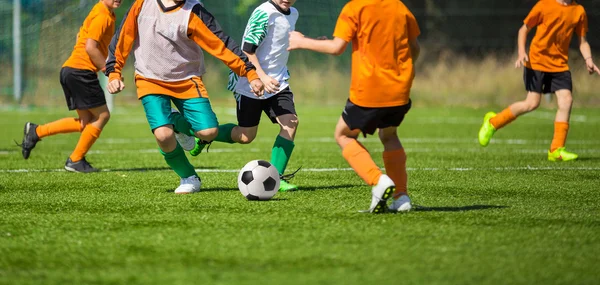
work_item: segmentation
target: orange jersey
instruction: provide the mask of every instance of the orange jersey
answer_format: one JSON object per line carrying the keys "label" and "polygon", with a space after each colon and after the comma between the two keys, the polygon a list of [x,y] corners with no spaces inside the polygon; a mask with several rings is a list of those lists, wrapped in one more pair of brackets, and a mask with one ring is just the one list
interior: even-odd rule
{"label": "orange jersey", "polygon": [[347,3],[340,14],[334,32],[334,36],[348,42],[352,42],[352,69],[350,93],[350,101],[358,106],[367,107],[388,107],[408,104],[410,91],[414,75],[413,61],[409,45],[409,40],[415,40],[420,33],[420,29],[414,16],[402,2],[397,0],[354,0]]}
{"label": "orange jersey", "polygon": [[79,31],[76,43],[73,51],[71,55],[63,65],[63,67],[68,67],[85,70],[90,70],[97,73],[99,70],[93,63],[86,50],[86,43],[87,39],[92,39],[98,42],[98,47],[104,57],[107,57],[108,53],[108,48],[115,29],[115,14],[107,8],[103,3],[99,2],[92,9],[84,21]]}
{"label": "orange jersey", "polygon": [[568,61],[568,52],[573,33],[575,32],[581,37],[585,36],[588,30],[588,23],[586,13],[583,6],[573,2],[569,5],[564,5],[560,4],[554,0],[540,0],[534,7],[524,21],[524,24],[530,29],[537,26],[537,30],[530,47],[529,56],[529,61],[526,66],[531,69],[546,72],[561,72],[569,70]]}
{"label": "orange jersey", "polygon": [[[234,43],[222,31],[210,13],[209,14],[198,2],[193,8],[190,14],[186,34],[188,39],[193,41],[203,50],[218,58],[239,76],[247,76],[250,81],[258,78],[253,66],[244,61],[245,57]],[[174,7],[168,8],[162,7],[160,1],[150,0],[136,0],[125,17],[112,42],[106,71],[109,76],[109,81],[119,79],[127,57],[135,48],[134,42],[139,39],[141,29],[153,29],[153,27],[138,26],[138,17],[145,17],[143,13],[144,1],[152,1],[152,5],[160,5],[162,13],[173,13],[181,9],[185,5],[185,1]],[[135,75],[138,98],[151,94],[162,94],[182,99],[202,97],[209,97],[201,79],[202,69],[197,75],[190,78],[183,78],[179,81],[169,80],[159,80],[145,77],[141,74]],[[182,45],[173,44],[173,48],[168,49],[172,52]],[[160,49],[155,56],[160,57]]]}

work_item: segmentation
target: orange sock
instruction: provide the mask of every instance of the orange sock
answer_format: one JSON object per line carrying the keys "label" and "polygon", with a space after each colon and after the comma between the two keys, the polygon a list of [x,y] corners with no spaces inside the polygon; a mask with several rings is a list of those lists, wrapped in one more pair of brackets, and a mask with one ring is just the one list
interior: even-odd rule
{"label": "orange sock", "polygon": [[383,159],[385,167],[386,173],[392,180],[396,187],[393,197],[396,198],[407,194],[407,178],[406,163],[407,157],[405,152],[403,148],[391,151],[383,151]]}
{"label": "orange sock", "polygon": [[494,127],[497,130],[503,127],[516,119],[516,116],[511,112],[510,107],[508,107],[499,113],[494,117],[490,120],[490,122]]}
{"label": "orange sock", "polygon": [[555,122],[554,125],[554,134],[550,149],[551,152],[561,147],[565,146],[567,136],[569,127],[569,123],[567,122]]}
{"label": "orange sock", "polygon": [[369,185],[373,185],[377,184],[382,173],[379,167],[375,163],[368,152],[365,147],[356,140],[353,140],[352,142],[346,145],[342,151],[343,156],[349,164],[362,179]]}
{"label": "orange sock", "polygon": [[36,132],[39,138],[41,138],[61,133],[81,132],[82,130],[81,124],[79,119],[75,118],[65,118],[52,122],[43,125],[39,125],[36,129]]}
{"label": "orange sock", "polygon": [[76,162],[82,159],[86,154],[95,142],[98,137],[99,137],[102,130],[90,124],[87,124],[82,132],[79,140],[72,154],[70,155],[71,161]]}

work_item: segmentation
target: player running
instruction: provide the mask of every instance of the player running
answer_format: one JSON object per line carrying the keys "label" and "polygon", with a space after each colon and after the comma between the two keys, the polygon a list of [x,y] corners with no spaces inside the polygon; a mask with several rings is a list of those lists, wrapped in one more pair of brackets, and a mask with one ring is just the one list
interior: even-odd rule
{"label": "player running", "polygon": [[[585,61],[587,70],[591,74],[600,72],[593,60],[590,46],[586,39],[588,24],[586,13],[583,6],[574,1],[568,0],[541,0],[533,8],[525,20],[518,33],[518,58],[515,64],[516,68],[524,67],[524,78],[525,88],[528,92],[525,100],[516,102],[511,105],[498,114],[489,111],[485,116],[483,123],[480,129],[478,138],[481,146],[487,146],[496,131],[514,121],[517,117],[532,111],[538,108],[543,93],[556,93],[558,107],[554,124],[554,134],[547,157],[549,161],[570,161],[578,158],[577,154],[566,151],[565,146],[567,136],[572,105],[572,79],[568,64],[568,52],[573,33],[577,34],[579,41],[579,49]],[[538,27],[528,54],[525,47],[527,34],[533,27]]]}

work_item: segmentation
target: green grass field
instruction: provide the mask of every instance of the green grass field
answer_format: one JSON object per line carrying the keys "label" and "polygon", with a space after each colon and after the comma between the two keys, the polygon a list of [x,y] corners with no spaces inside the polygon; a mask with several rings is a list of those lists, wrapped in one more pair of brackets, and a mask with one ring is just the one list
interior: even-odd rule
{"label": "green grass field", "polygon": [[[12,140],[21,141],[24,122],[45,123],[74,113],[54,109],[34,110],[1,110],[0,123],[0,284],[598,284],[600,278],[600,114],[597,109],[574,109],[567,148],[581,155],[579,162],[553,163],[545,161],[553,130],[553,110],[542,110],[526,115],[498,133],[488,148],[480,148],[475,138],[485,109],[413,108],[399,131],[409,157],[409,187],[416,210],[405,214],[376,215],[357,213],[370,203],[370,189],[349,169],[331,135],[343,104],[336,107],[298,106],[300,129],[289,169],[303,168],[291,182],[300,185],[301,191],[277,194],[270,202],[249,202],[237,191],[237,172],[249,159],[268,159],[277,128],[264,119],[257,140],[249,146],[213,144],[209,151],[191,159],[203,180],[203,192],[181,196],[171,193],[180,180],[167,168],[146,123],[141,107],[118,109],[87,159],[104,172],[85,175],[63,172],[63,164],[77,141],[77,134],[61,135],[43,139],[26,162]],[[363,141],[379,165],[383,165],[380,144],[374,135]],[[214,104],[221,123],[235,121],[235,109]]]}

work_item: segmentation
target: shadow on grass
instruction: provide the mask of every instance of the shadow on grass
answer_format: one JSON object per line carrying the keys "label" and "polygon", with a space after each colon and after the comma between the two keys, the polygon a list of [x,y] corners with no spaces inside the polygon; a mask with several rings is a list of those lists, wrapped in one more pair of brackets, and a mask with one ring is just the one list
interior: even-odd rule
{"label": "shadow on grass", "polygon": [[344,184],[344,185],[324,186],[307,186],[309,187],[303,186],[299,186],[299,190],[293,192],[311,191],[320,190],[331,190],[348,188],[359,187],[363,185],[361,184]]}
{"label": "shadow on grass", "polygon": [[498,209],[502,209],[507,208],[510,206],[488,205],[472,205],[468,206],[448,207],[430,207],[415,205],[415,208],[411,211],[428,212],[455,212],[470,211],[479,210]]}
{"label": "shadow on grass", "polygon": [[595,161],[600,160],[600,157],[580,157],[576,160],[579,161]]}

